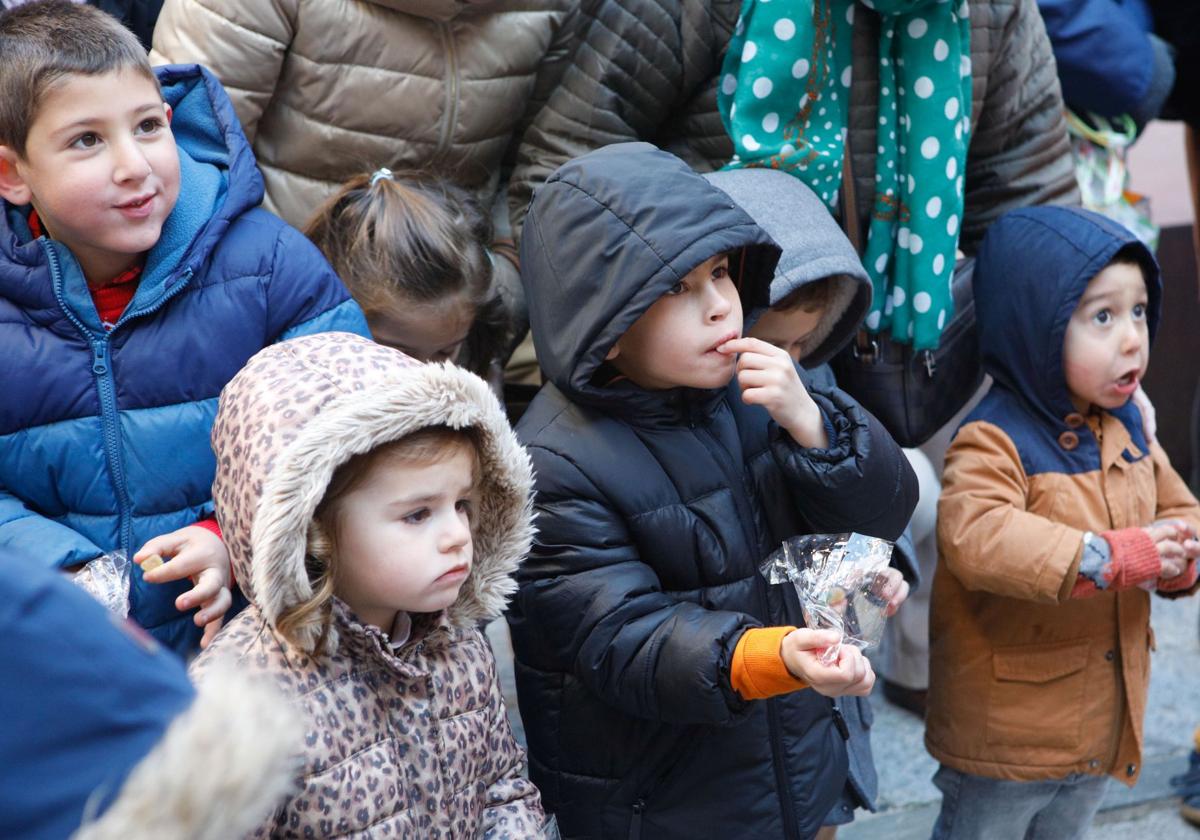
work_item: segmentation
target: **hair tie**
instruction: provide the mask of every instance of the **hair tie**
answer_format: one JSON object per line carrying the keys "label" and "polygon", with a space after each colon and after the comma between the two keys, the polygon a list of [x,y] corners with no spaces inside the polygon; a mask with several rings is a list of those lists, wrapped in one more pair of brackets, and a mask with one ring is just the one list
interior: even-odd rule
{"label": "hair tie", "polygon": [[374,187],[378,181],[385,179],[390,180],[394,179],[393,173],[389,168],[381,167],[370,176],[369,186]]}

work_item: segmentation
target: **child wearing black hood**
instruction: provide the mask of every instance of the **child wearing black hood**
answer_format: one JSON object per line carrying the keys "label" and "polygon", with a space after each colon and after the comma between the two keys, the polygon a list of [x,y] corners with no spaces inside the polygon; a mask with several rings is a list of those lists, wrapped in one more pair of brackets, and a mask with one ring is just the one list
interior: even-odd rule
{"label": "child wearing black hood", "polygon": [[995,384],[958,431],[947,455],[938,515],[939,565],[933,582],[927,748],[942,765],[933,779],[944,795],[934,838],[1081,838],[1101,803],[1109,775],[1133,786],[1139,775],[1151,645],[1150,591],[1174,598],[1196,590],[1200,507],[1157,444],[1146,441],[1140,413],[1130,399],[1145,371],[1160,309],[1161,279],[1152,254],[1126,230],[1097,214],[1072,208],[1042,207],[1008,213],[991,227],[978,256],[973,282],[984,363]]}
{"label": "child wearing black hood", "polygon": [[537,354],[548,380],[517,427],[535,465],[538,534],[510,611],[519,698],[528,738],[531,775],[567,837],[812,837],[847,783],[846,726],[828,696],[866,694],[874,678],[867,661],[844,648],[836,665],[822,666],[816,653],[834,640],[793,626],[801,621],[795,594],[766,584],[758,565],[782,540],[795,534],[853,530],[889,539],[899,537],[916,501],[915,479],[900,450],[876,421],[838,389],[805,389],[787,351],[742,334],[767,303],[779,247],[728,197],[672,156],[645,144],[617,144],[568,162],[538,191],[526,223],[521,260]]}

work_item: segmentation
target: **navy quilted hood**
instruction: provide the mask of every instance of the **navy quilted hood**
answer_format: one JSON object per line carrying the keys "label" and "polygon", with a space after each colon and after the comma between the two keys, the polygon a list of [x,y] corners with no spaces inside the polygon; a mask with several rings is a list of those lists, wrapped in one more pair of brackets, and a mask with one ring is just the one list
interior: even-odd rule
{"label": "navy quilted hood", "polygon": [[[1152,342],[1159,322],[1162,286],[1159,268],[1151,252],[1124,227],[1098,214],[1077,208],[1037,207],[1010,212],[991,225],[978,254],[973,282],[984,367],[1000,386],[1015,394],[1030,412],[1056,426],[1074,410],[1066,386],[1062,360],[1066,327],[1088,284],[1123,248],[1131,248],[1142,267],[1148,292],[1148,328]],[[1136,408],[1129,404],[1114,412],[1129,426],[1140,426],[1140,417],[1135,420]]]}

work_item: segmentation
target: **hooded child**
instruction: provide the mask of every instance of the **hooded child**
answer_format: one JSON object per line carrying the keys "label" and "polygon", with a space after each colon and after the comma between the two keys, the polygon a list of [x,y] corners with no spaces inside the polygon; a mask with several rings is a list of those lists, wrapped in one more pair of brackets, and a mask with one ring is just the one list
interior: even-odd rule
{"label": "hooded child", "polygon": [[815,648],[832,643],[821,633],[804,630],[794,591],[768,585],[758,566],[783,540],[798,533],[854,531],[897,539],[915,503],[915,482],[901,451],[873,418],[837,389],[804,389],[785,351],[742,335],[767,301],[780,248],[728,197],[670,154],[638,142],[608,146],[566,164],[539,190],[526,222],[521,261],[538,355],[548,380],[518,425],[537,475],[538,534],[508,615],[516,654],[518,694],[530,752],[530,772],[567,837],[812,837],[846,788],[846,724],[828,694],[864,694],[873,676],[831,675],[809,665]]}
{"label": "hooded child", "polygon": [[[725,192],[778,243],[782,251],[770,286],[770,307],[749,327],[748,334],[786,350],[801,370],[808,387],[836,387],[836,379],[828,361],[852,339],[869,309],[872,292],[870,280],[855,249],[821,200],[805,183],[787,173],[767,168],[744,168],[705,173],[705,179]],[[856,808],[874,809],[879,786],[870,741],[873,713],[869,697],[846,696],[836,701],[850,733],[847,740],[849,771],[846,789],[826,818],[825,825],[840,825],[852,822]],[[890,571],[894,593],[887,612],[894,616],[920,578],[908,528],[896,544]]]}
{"label": "hooded child", "polygon": [[1145,373],[1161,307],[1162,282],[1151,252],[1124,228],[1097,214],[1073,208],[1035,208],[1008,213],[990,228],[976,261],[974,290],[984,366],[995,382],[980,404],[968,415],[948,450],[938,513],[939,564],[933,580],[927,748],[942,765],[933,779],[944,795],[935,838],[1012,836],[1082,838],[1101,802],[1109,776],[1133,786],[1142,770],[1143,729],[1153,638],[1150,626],[1151,591],[1174,598],[1195,591],[1200,507],[1157,443],[1148,443],[1133,395]]}
{"label": "hooded child", "polygon": [[195,661],[192,676],[203,686],[212,668],[230,664],[271,677],[304,719],[307,733],[294,746],[302,755],[298,789],[255,835],[535,838],[547,830],[538,791],[523,775],[524,755],[509,726],[490,647],[478,627],[499,615],[516,585],[511,576],[528,550],[532,533],[530,465],[497,400],[482,379],[449,363],[424,363],[351,334],[329,333],[277,344],[258,353],[224,390],[212,437],[219,464],[213,493],[218,517],[225,529],[236,574],[251,602]]}

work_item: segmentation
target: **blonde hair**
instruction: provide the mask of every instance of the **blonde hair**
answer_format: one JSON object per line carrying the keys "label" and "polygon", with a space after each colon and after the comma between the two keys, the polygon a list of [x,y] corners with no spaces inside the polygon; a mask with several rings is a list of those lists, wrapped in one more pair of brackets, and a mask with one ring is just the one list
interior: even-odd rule
{"label": "blonde hair", "polygon": [[340,565],[337,547],[339,531],[339,502],[362,483],[377,464],[385,461],[398,464],[423,464],[438,463],[464,449],[472,453],[474,461],[473,474],[477,484],[479,468],[479,434],[474,428],[454,429],[447,426],[430,426],[351,458],[335,471],[308,527],[305,566],[313,592],[310,598],[282,611],[276,623],[277,631],[293,645],[304,648],[300,641],[308,628],[318,629],[318,639],[314,649],[321,650],[332,623],[332,604]]}
{"label": "blonde hair", "polygon": [[464,367],[483,374],[502,347],[504,328],[503,312],[494,285],[489,244],[493,235],[490,219],[471,194],[444,179],[423,173],[380,171],[351,178],[317,210],[303,231],[325,255],[356,301],[369,314],[400,304],[436,305],[461,297],[475,310],[474,323],[466,343]]}

